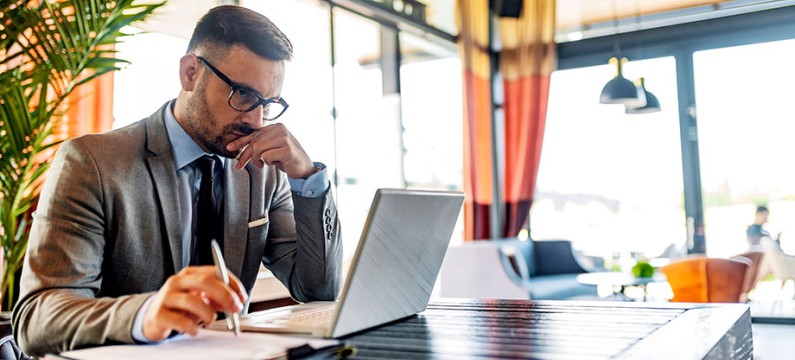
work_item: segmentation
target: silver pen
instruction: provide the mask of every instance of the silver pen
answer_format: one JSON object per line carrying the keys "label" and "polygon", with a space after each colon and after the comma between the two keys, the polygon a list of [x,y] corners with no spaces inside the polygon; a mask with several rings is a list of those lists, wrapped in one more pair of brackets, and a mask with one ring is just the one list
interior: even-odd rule
{"label": "silver pen", "polygon": [[[229,279],[227,269],[219,246],[216,240],[212,238],[211,245],[216,273],[219,279],[222,280],[225,285],[229,286]],[[233,313],[225,312],[225,315],[228,329],[234,331],[236,336],[240,336],[240,323],[239,314],[236,312]]]}

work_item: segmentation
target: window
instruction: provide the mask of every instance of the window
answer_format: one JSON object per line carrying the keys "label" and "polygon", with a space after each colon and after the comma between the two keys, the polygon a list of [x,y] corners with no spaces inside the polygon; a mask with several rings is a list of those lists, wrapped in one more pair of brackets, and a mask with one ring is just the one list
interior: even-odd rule
{"label": "window", "polygon": [[[401,94],[401,115],[403,127],[404,161],[404,171],[406,186],[410,188],[461,190],[463,186],[463,155],[462,74],[461,63],[455,51],[450,49],[442,48],[426,40],[404,32],[400,34],[401,56],[400,78]],[[463,211],[453,234],[452,244],[463,240]]]}
{"label": "window", "polygon": [[788,155],[795,153],[795,131],[792,84],[795,80],[795,40],[764,43],[703,51],[694,53],[695,84],[698,107],[699,142],[702,186],[705,212],[705,226],[708,256],[727,257],[746,251],[747,247],[745,229],[753,222],[756,205],[765,204],[770,208],[770,222],[766,227],[774,237],[780,232],[784,251],[795,251],[795,225],[791,220],[795,218],[795,172]]}
{"label": "window", "polygon": [[160,33],[141,33],[127,38],[116,46],[119,58],[131,61],[130,65],[114,73],[113,124],[114,129],[123,127],[150,116],[168,101],[175,98],[179,93],[180,89],[179,74],[179,59],[185,55],[188,44],[187,40]]}
{"label": "window", "polygon": [[329,17],[328,5],[312,1],[246,1],[243,5],[264,14],[289,38],[293,45],[294,50],[293,59],[285,64],[285,79],[281,95],[291,106],[277,121],[282,122],[296,138],[313,161],[322,162],[327,166],[329,176],[333,177],[336,165],[334,140],[333,97]]}
{"label": "window", "polygon": [[[462,92],[461,62],[455,53],[446,53],[412,35],[402,33],[401,38],[402,56],[403,60],[401,65],[402,115],[404,131],[405,161],[405,178],[408,186],[439,189],[460,189],[462,185],[462,170],[463,164],[462,141],[463,137],[461,96]],[[440,53],[429,53],[436,50]]]}
{"label": "window", "polygon": [[572,240],[575,247],[591,254],[609,257],[615,251],[640,251],[651,257],[659,253],[672,243],[682,246],[686,240],[681,156],[676,85],[675,61],[672,57],[630,62],[625,66],[625,76],[630,79],[645,75],[647,89],[655,94],[661,102],[663,111],[657,113],[627,115],[621,105],[598,104],[599,95],[603,86],[613,75],[614,69],[606,65],[553,72],[550,92],[549,108],[534,203],[531,210],[530,225],[532,238],[540,240],[557,238]]}

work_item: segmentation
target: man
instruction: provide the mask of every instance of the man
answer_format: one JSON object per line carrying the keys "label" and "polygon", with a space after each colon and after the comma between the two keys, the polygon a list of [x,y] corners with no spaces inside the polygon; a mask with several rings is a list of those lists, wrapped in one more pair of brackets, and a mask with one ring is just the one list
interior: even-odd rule
{"label": "man", "polygon": [[[243,311],[261,263],[268,267],[298,301],[334,300],[339,292],[342,254],[337,213],[323,164],[313,163],[284,125],[265,123],[280,116],[288,105],[280,96],[284,75],[284,62],[292,56],[292,44],[266,17],[241,7],[223,6],[212,9],[197,24],[186,54],[180,61],[180,94],[148,118],[130,126],[101,135],[84,136],[64,143],[55,157],[36,212],[21,283],[21,295],[13,315],[15,337],[25,353],[35,355],[106,343],[158,342],[176,332],[193,334],[215,319],[215,313]],[[218,239],[231,274],[229,287],[216,277],[209,251],[210,239]]]}
{"label": "man", "polygon": [[[761,238],[765,237],[770,238],[770,233],[762,227],[768,221],[769,213],[769,209],[764,206],[759,206],[756,210],[754,223],[748,227],[746,233],[749,246],[756,246],[760,245]],[[777,243],[780,236],[780,232],[776,239]]]}

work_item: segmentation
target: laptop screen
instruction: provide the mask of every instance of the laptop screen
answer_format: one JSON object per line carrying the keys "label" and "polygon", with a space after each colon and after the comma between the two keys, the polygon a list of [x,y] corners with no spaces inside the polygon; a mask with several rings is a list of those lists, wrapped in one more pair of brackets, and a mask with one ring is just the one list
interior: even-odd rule
{"label": "laptop screen", "polygon": [[426,308],[464,200],[464,194],[460,192],[390,189],[378,189],[371,207],[339,301],[332,337],[338,337],[416,314]]}

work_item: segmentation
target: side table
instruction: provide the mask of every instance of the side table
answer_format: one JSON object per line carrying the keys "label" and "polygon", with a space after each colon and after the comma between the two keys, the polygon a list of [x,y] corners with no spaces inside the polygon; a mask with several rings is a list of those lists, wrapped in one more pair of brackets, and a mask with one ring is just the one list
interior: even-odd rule
{"label": "side table", "polygon": [[665,275],[659,272],[655,272],[654,276],[647,278],[642,278],[636,277],[629,273],[619,272],[593,272],[591,273],[584,273],[577,276],[576,280],[582,284],[599,286],[600,285],[607,285],[612,287],[613,293],[610,298],[615,300],[632,301],[633,299],[624,294],[627,287],[639,286],[643,288],[643,301],[646,301],[646,285],[653,282],[663,282],[667,281]]}

